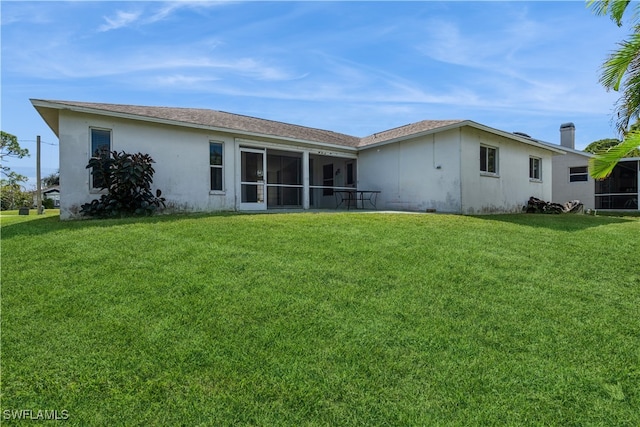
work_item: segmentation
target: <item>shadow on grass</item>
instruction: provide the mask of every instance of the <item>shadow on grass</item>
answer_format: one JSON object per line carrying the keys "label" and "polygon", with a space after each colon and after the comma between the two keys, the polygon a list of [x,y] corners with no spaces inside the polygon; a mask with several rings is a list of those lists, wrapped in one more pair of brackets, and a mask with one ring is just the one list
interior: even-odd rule
{"label": "shadow on grass", "polygon": [[242,215],[242,213],[232,212],[226,212],[222,213],[182,214],[161,215],[146,217],[135,217],[96,219],[91,218],[66,221],[61,221],[58,216],[45,217],[0,226],[2,240],[6,240],[18,236],[35,236],[44,235],[61,231],[67,231],[91,228],[100,229],[109,228],[141,223],[148,224],[174,222],[209,217],[226,217]]}
{"label": "shadow on grass", "polygon": [[[138,224],[156,224],[215,217],[220,218],[226,218],[244,216],[255,216],[255,213],[247,212],[220,212],[218,213],[205,213],[171,214],[146,217],[132,217],[108,219],[85,219],[66,221],[60,221],[59,216],[52,216],[2,225],[0,233],[2,240],[6,240],[19,236],[38,236],[61,231],[68,231],[94,228],[98,232],[102,229]],[[502,214],[498,215],[485,215],[472,217],[483,220],[508,223],[531,227],[544,228],[559,231],[573,232],[610,224],[636,222],[640,225],[639,218],[606,216],[570,215],[519,214]]]}
{"label": "shadow on grass", "polygon": [[504,215],[494,215],[476,216],[475,218],[492,221],[503,222],[525,226],[539,228],[544,228],[557,231],[573,232],[606,225],[621,223],[639,222],[631,217],[593,216],[581,214],[561,214],[557,215],[551,214],[506,214]]}

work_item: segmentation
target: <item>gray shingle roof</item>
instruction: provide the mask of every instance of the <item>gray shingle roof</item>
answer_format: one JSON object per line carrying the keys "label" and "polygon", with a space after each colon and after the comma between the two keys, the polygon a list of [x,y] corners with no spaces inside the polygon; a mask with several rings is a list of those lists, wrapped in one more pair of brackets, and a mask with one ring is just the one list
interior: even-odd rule
{"label": "gray shingle roof", "polygon": [[388,141],[437,129],[462,123],[465,120],[424,120],[419,122],[413,123],[387,130],[367,136],[361,139],[358,146],[362,147],[373,144]]}
{"label": "gray shingle roof", "polygon": [[356,147],[360,141],[360,138],[331,131],[290,124],[220,111],[205,109],[146,106],[65,101],[45,101],[72,107],[78,107],[145,118],[164,120],[174,122],[179,122],[192,125],[227,129],[231,131],[239,131],[316,142],[320,142],[346,146]]}
{"label": "gray shingle roof", "polygon": [[312,142],[319,142],[351,147],[362,147],[461,123],[463,120],[426,120],[379,132],[362,138],[326,130],[296,125],[209,109],[165,107],[68,101],[48,100],[31,100],[76,108],[101,111],[145,119],[153,119],[228,130],[295,139]]}

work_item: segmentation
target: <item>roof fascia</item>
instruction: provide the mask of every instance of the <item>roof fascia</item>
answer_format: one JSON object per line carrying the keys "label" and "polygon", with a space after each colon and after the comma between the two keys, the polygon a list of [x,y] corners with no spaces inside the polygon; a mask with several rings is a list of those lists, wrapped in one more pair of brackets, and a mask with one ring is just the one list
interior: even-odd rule
{"label": "roof fascia", "polygon": [[558,149],[558,148],[564,152],[564,154],[575,154],[590,158],[595,156],[595,154],[579,150],[573,149],[566,147],[559,146],[555,144],[549,142],[541,141],[538,140],[537,142],[545,145],[550,147],[551,148]]}
{"label": "roof fascia", "polygon": [[492,128],[470,120],[464,120],[459,122],[432,129],[379,142],[360,147],[359,148],[360,150],[364,150],[398,142],[401,141],[438,133],[467,126],[510,139],[536,147],[551,151],[556,154],[566,154],[566,152],[561,149],[549,146],[538,141],[526,138],[507,132]]}
{"label": "roof fascia", "polygon": [[549,145],[530,138],[522,137],[512,133],[489,127],[473,121],[466,121],[465,125],[490,133],[510,139],[515,140],[519,142],[539,148],[545,149],[551,151],[556,154],[566,154],[566,151],[562,150],[562,149],[550,146]]}
{"label": "roof fascia", "polygon": [[41,100],[31,100],[34,106],[60,110],[66,110],[81,113],[99,115],[154,123],[220,132],[235,134],[262,139],[274,139],[299,144],[357,152],[358,148],[345,145],[341,145],[281,136],[246,131],[230,128],[202,125],[179,121],[137,115],[93,108],[89,107],[65,104]]}

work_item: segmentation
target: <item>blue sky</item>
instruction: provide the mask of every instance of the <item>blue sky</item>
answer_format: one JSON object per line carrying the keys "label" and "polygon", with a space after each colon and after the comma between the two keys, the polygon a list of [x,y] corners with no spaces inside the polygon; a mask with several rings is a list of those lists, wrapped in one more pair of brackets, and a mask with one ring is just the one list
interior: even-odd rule
{"label": "blue sky", "polygon": [[33,153],[30,159],[12,160],[7,165],[35,181],[35,138],[40,134],[43,141],[43,176],[58,169],[58,140],[30,104],[29,98],[215,109],[362,136],[425,119],[468,119],[506,131],[519,131],[549,142],[559,142],[559,124],[574,121],[578,150],[595,140],[616,136],[611,115],[618,94],[608,92],[598,83],[599,69],[606,57],[629,32],[607,18],[594,16],[584,1],[364,2],[271,2],[145,1],[141,2],[41,1],[0,1],[2,57],[1,127],[14,135]]}

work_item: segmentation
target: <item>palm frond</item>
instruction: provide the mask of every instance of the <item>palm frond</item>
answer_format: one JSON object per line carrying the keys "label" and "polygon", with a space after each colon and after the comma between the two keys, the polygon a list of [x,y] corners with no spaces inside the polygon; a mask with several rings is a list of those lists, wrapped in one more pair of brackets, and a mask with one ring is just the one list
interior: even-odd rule
{"label": "palm frond", "polygon": [[640,26],[636,26],[636,33],[629,36],[629,40],[620,44],[620,48],[609,56],[609,59],[603,64],[600,81],[606,88],[621,91],[621,96],[616,105],[615,112],[617,117],[617,121],[616,125],[621,135],[625,134],[631,119],[640,115]]}
{"label": "palm frond", "polygon": [[615,110],[617,118],[616,125],[620,135],[624,136],[628,132],[630,123],[631,121],[640,117],[640,72],[638,70],[629,72],[627,77],[623,83],[624,89],[619,100],[616,103]]}
{"label": "palm frond", "polygon": [[628,153],[637,148],[640,147],[640,131],[632,131],[627,134],[623,142],[605,151],[600,152],[594,157],[589,160],[589,172],[592,177],[596,179],[603,179],[610,175],[614,168],[622,158],[624,158]]}
{"label": "palm frond", "polygon": [[619,27],[622,26],[622,19],[627,7],[631,1],[629,0],[602,0],[598,1],[594,0],[587,0],[587,6],[597,15],[602,16],[609,15],[611,18]]}
{"label": "palm frond", "polygon": [[638,61],[640,54],[640,33],[636,32],[630,36],[629,40],[620,43],[620,48],[611,54],[603,65],[600,81],[607,89],[611,89],[618,91],[625,74],[632,70],[638,72],[638,68],[631,65]]}

